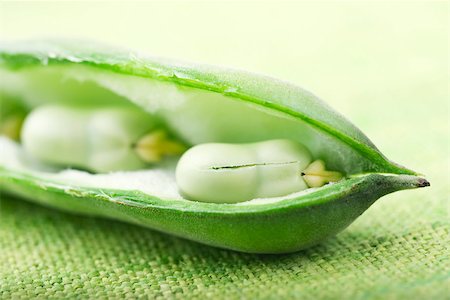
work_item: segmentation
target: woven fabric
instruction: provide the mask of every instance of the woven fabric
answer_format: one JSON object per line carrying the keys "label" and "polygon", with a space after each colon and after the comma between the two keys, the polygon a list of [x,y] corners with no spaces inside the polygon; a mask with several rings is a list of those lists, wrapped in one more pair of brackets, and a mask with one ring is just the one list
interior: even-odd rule
{"label": "woven fabric", "polygon": [[1,35],[10,38],[36,38],[44,35],[85,36],[121,45],[134,46],[160,55],[234,66],[270,74],[303,85],[325,99],[360,127],[388,157],[426,175],[432,186],[421,190],[403,191],[383,197],[346,230],[317,246],[301,252],[283,255],[251,255],[209,247],[136,226],[115,221],[72,215],[1,194],[0,207],[0,299],[122,298],[273,299],[287,298],[316,299],[448,299],[450,282],[448,202],[449,198],[448,25],[448,2],[406,3],[313,2],[304,4],[259,3],[257,12],[254,4],[227,1],[221,4],[185,4],[173,2],[162,5],[134,2],[130,4],[71,3],[63,5],[35,3],[0,3]]}

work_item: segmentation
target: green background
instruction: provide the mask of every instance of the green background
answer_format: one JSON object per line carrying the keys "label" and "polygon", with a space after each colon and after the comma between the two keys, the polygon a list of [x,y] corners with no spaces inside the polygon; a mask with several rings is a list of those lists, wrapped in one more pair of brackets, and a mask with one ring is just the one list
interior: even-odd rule
{"label": "green background", "polygon": [[382,198],[344,232],[320,245],[299,253],[275,256],[243,254],[209,247],[142,228],[113,221],[70,215],[2,195],[0,210],[0,298],[124,297],[264,298],[361,299],[439,299],[449,297],[449,187],[449,2],[260,2],[183,2],[166,1],[162,2],[0,2],[0,35],[3,40],[49,37],[89,38],[145,51],[155,55],[230,66],[264,73],[296,83],[320,96],[355,123],[392,160],[425,174],[432,184],[431,188],[395,193]]}

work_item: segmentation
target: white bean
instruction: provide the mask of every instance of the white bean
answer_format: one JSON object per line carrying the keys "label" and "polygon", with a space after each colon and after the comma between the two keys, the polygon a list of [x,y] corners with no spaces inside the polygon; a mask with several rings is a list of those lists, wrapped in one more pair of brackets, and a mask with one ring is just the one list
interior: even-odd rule
{"label": "white bean", "polygon": [[22,129],[21,137],[24,148],[30,154],[40,160],[47,163],[69,167],[83,168],[95,172],[105,172],[121,170],[132,170],[146,168],[148,162],[158,162],[164,154],[180,154],[184,148],[179,143],[168,141],[163,130],[155,130],[155,121],[147,114],[139,110],[130,107],[82,108],[53,105],[35,108],[26,119]]}
{"label": "white bean", "polygon": [[181,194],[188,199],[207,202],[228,203],[240,202],[261,197],[268,197],[284,195],[308,188],[301,175],[301,171],[307,167],[312,160],[312,156],[304,146],[296,142],[288,140],[272,140],[268,141],[248,144],[227,144],[215,143],[198,145],[188,150],[179,161],[176,171],[176,179]]}

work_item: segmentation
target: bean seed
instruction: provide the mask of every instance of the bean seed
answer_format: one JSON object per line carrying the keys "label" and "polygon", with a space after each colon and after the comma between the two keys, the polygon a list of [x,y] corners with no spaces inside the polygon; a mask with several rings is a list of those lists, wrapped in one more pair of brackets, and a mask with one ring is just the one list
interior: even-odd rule
{"label": "bean seed", "polygon": [[186,152],[179,161],[176,172],[176,178],[178,186],[182,195],[189,199],[206,202],[229,203],[240,202],[260,198],[283,196],[312,187],[319,187],[329,182],[341,180],[342,176],[339,172],[326,171],[323,161],[318,160],[311,163],[312,156],[306,147],[297,142],[289,140],[271,140],[262,142],[247,144],[224,144],[216,143],[197,145]]}
{"label": "bean seed", "polygon": [[169,140],[165,131],[157,128],[156,122],[144,112],[129,107],[89,108],[82,108],[62,106],[44,106],[36,109],[26,118],[22,131],[22,140],[25,150],[31,155],[44,162],[61,166],[82,168],[96,172],[104,172],[141,169],[148,167],[148,163],[158,162],[166,155],[176,155],[184,152],[184,146],[177,142]]}

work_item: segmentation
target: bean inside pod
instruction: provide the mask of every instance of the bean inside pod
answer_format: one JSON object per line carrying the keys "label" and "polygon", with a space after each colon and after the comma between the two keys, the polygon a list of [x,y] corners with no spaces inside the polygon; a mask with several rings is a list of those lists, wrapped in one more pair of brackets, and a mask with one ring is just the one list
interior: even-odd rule
{"label": "bean inside pod", "polygon": [[217,143],[197,145],[185,153],[179,161],[176,172],[176,178],[180,191],[186,198],[191,199],[221,203],[246,201],[257,198],[263,198],[283,196],[312,187],[320,187],[327,183],[339,181],[343,175],[339,172],[325,170],[325,165],[323,161],[317,160],[313,162],[311,153],[302,144],[288,140],[272,140],[257,143],[245,144],[221,144]]}
{"label": "bean inside pod", "polygon": [[26,152],[35,158],[46,163],[68,167],[82,168],[95,172],[106,172],[144,169],[151,163],[159,162],[167,155],[171,156],[180,154],[185,151],[185,146],[179,142],[170,139],[164,129],[158,128],[157,120],[153,120],[146,114],[134,108],[122,107],[81,107],[59,106],[42,106],[35,109],[26,117],[21,133],[21,140]]}
{"label": "bean inside pod", "polygon": [[292,84],[256,74],[216,67],[182,63],[99,46],[83,46],[79,42],[43,42],[0,46],[0,100],[3,108],[0,112],[0,188],[2,193],[13,194],[31,201],[74,213],[104,217],[138,224],[210,245],[252,253],[286,253],[306,248],[340,232],[383,195],[400,190],[429,186],[428,182],[417,173],[388,160],[360,130],[314,95]]}

